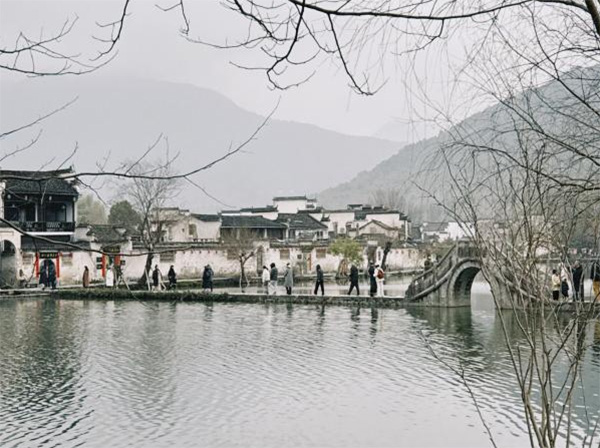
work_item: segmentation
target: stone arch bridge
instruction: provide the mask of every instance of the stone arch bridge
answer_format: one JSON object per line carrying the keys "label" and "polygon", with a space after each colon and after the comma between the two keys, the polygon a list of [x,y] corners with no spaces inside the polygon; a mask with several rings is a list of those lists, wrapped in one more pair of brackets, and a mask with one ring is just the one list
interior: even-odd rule
{"label": "stone arch bridge", "polygon": [[[414,278],[406,291],[405,298],[408,303],[420,303],[427,306],[454,307],[471,306],[471,288],[475,278],[481,269],[480,254],[479,250],[473,243],[466,241],[460,241],[449,250],[433,267]],[[497,284],[494,289],[500,292],[498,299],[501,308],[510,307],[510,292],[508,287]]]}

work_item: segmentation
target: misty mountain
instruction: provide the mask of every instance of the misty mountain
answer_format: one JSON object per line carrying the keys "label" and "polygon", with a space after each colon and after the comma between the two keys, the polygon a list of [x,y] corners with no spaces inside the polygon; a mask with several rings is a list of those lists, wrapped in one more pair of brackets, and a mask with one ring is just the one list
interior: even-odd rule
{"label": "misty mountain", "polygon": [[[576,150],[597,159],[599,144],[595,124],[598,116],[594,112],[600,109],[600,66],[575,69],[560,76],[562,83],[552,81],[516,95],[510,107],[499,103],[474,114],[446,131],[440,132],[437,136],[405,146],[397,153],[370,170],[362,172],[349,181],[323,191],[318,196],[319,201],[327,207],[338,208],[352,202],[371,202],[374,191],[396,189],[402,194],[407,205],[406,212],[416,221],[428,220],[435,221],[446,219],[445,213],[430,197],[430,192],[448,205],[453,199],[449,193],[450,180],[440,149],[452,147],[461,148],[460,142],[466,142],[472,147],[481,146],[497,148],[519,157],[519,139],[526,137],[530,148],[543,144],[554,156],[547,158],[545,170],[558,178],[567,172],[585,177],[590,169],[596,169],[593,164],[587,164],[588,157],[577,157]],[[485,154],[478,154],[479,167],[494,161]],[[560,146],[562,140],[577,149],[573,152]],[[493,204],[487,204],[487,208],[481,209],[488,214],[493,213]],[[471,150],[463,146],[462,151],[468,158]],[[514,129],[519,129],[519,137]],[[535,130],[527,134],[527,129]]]}
{"label": "misty mountain", "polygon": [[[26,145],[41,129],[42,133],[37,145],[2,162],[3,169],[49,169],[73,164],[78,171],[115,168],[125,161],[138,159],[160,135],[168,139],[169,154],[176,157],[175,165],[178,171],[187,171],[220,157],[249,137],[265,118],[241,108],[220,93],[190,85],[137,79],[110,79],[93,74],[80,77],[67,77],[26,80],[18,83],[3,82],[0,86],[0,132],[20,126],[76,98],[71,106],[47,119],[41,124],[0,141],[0,150],[4,153]],[[376,138],[349,136],[307,124],[271,119],[267,125],[243,151],[193,178],[195,182],[223,203],[236,207],[268,204],[275,195],[312,194],[344,182],[398,151],[399,143]],[[223,205],[215,201],[191,184],[184,183],[174,204],[192,208],[197,211],[222,209]],[[109,199],[123,197],[125,186],[112,180],[87,179]],[[166,144],[164,140],[148,156],[149,161],[164,157]],[[76,147],[76,154],[68,158]],[[320,103],[316,97],[315,108]]]}

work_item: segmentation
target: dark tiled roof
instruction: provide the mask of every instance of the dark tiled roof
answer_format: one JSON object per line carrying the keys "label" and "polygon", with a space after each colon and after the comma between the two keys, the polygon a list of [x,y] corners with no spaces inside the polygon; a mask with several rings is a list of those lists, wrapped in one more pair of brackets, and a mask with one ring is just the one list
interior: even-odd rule
{"label": "dark tiled roof", "polygon": [[284,196],[274,197],[273,200],[274,202],[278,201],[293,200],[308,200],[313,201],[313,199],[309,199],[306,195],[301,195],[303,196]]}
{"label": "dark tiled roof", "polygon": [[[60,251],[75,251],[76,249],[70,245],[65,244],[69,241],[69,237],[63,236],[54,236],[49,238],[54,242],[43,241],[26,236],[21,236],[21,246],[22,250],[27,251],[53,250]],[[80,241],[79,242],[71,243],[84,250],[91,248],[89,242]]]}
{"label": "dark tiled roof", "polygon": [[360,227],[362,229],[369,225],[370,224],[374,224],[386,230],[397,230],[399,229],[390,226],[378,220],[371,220],[369,221]]}
{"label": "dark tiled roof", "polygon": [[124,242],[128,240],[128,232],[124,229],[118,226],[93,224],[87,226],[89,229],[87,233],[88,236],[93,236],[96,242],[103,243],[107,243]]}
{"label": "dark tiled roof", "polygon": [[264,207],[250,207],[242,208],[241,207],[240,212],[252,212],[256,213],[267,212],[275,212],[277,211],[277,207],[273,206],[266,206]]}
{"label": "dark tiled roof", "polygon": [[220,219],[219,215],[215,214],[192,214],[193,217],[201,221],[208,222],[216,222],[220,221]]}
{"label": "dark tiled roof", "polygon": [[0,173],[0,180],[4,178],[6,182],[6,193],[15,195],[38,194],[72,196],[79,196],[78,192],[70,181],[61,178],[60,176],[66,174],[73,174],[72,170],[42,171],[14,171],[2,170]]}
{"label": "dark tiled roof", "polygon": [[238,228],[261,229],[268,228],[285,229],[286,226],[277,221],[269,220],[260,216],[251,216],[221,215],[221,228]]}
{"label": "dark tiled roof", "polygon": [[327,226],[322,223],[311,216],[307,214],[279,214],[277,220],[279,222],[286,225],[293,230],[320,230],[327,229]]}
{"label": "dark tiled roof", "polygon": [[390,214],[399,215],[402,219],[406,216],[397,210],[393,210],[381,208],[370,208],[372,209],[367,209],[355,210],[355,219],[360,220],[366,219],[367,215],[380,214],[380,215],[385,214]]}

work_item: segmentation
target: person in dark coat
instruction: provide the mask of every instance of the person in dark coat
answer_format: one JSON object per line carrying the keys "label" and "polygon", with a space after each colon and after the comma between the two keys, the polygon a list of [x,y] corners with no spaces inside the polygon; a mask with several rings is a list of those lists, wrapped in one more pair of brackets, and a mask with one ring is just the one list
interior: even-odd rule
{"label": "person in dark coat", "polygon": [[269,286],[270,290],[269,294],[276,295],[277,291],[278,275],[278,270],[275,264],[276,263],[271,263],[270,266],[270,279]]}
{"label": "person in dark coat", "polygon": [[316,282],[314,290],[314,294],[317,295],[317,294],[319,287],[321,288],[321,292],[323,296],[324,294],[324,277],[322,269],[320,265],[316,265]]}
{"label": "person in dark coat", "polygon": [[175,289],[176,287],[177,280],[177,276],[173,265],[171,265],[169,271],[168,270],[169,289]]}
{"label": "person in dark coat", "polygon": [[583,276],[583,268],[580,262],[576,261],[572,270],[573,288],[574,289],[573,294],[573,298],[575,301],[579,300],[583,300],[583,284],[582,280]]}
{"label": "person in dark coat", "polygon": [[354,288],[356,288],[357,294],[357,296],[360,295],[359,286],[359,273],[358,269],[355,264],[352,264],[350,271],[350,288],[348,294],[350,296]]}
{"label": "person in dark coat", "polygon": [[46,261],[45,259],[40,270],[39,277],[39,284],[43,286],[42,287],[44,290],[48,285],[48,266]]}
{"label": "person in dark coat", "polygon": [[89,288],[90,284],[90,275],[89,268],[86,266],[84,266],[83,278],[82,279],[83,287],[85,288]]}
{"label": "person in dark coat", "polygon": [[56,289],[56,268],[53,262],[50,261],[48,264],[48,284],[51,288],[52,289]]}
{"label": "person in dark coat", "polygon": [[376,269],[375,271],[375,266],[371,263],[370,263],[368,271],[369,281],[370,285],[370,289],[369,292],[371,297],[375,296],[377,292],[377,284],[375,275]]}
{"label": "person in dark coat", "polygon": [[202,281],[202,287],[205,291],[209,290],[213,293],[213,277],[214,273],[210,265],[206,265],[203,272]]}

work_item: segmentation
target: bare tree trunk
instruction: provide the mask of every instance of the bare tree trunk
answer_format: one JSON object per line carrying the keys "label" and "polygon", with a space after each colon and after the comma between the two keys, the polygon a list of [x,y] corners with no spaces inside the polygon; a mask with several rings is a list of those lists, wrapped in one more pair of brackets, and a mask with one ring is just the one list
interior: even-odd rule
{"label": "bare tree trunk", "polygon": [[138,282],[139,286],[147,286],[149,290],[150,288],[151,280],[149,277],[149,273],[150,273],[152,269],[152,265],[154,254],[151,252],[149,252],[146,257],[144,272]]}
{"label": "bare tree trunk", "polygon": [[386,265],[387,257],[392,247],[392,243],[391,241],[387,241],[385,244],[382,261],[381,264],[381,269],[385,271],[387,269]]}

